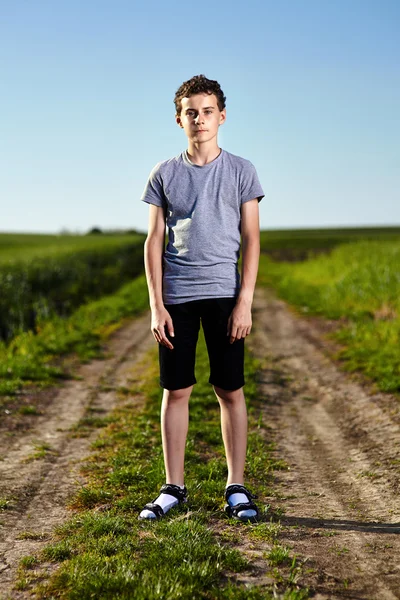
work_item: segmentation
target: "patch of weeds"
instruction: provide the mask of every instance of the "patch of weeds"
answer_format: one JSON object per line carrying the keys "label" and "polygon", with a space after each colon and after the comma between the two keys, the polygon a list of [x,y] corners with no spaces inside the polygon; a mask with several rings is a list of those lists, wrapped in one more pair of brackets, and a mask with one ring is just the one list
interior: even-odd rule
{"label": "patch of weeds", "polygon": [[116,392],[122,396],[128,396],[132,394],[132,389],[126,386],[119,386],[116,388]]}
{"label": "patch of weeds", "polygon": [[22,591],[27,589],[29,585],[29,579],[26,577],[21,576],[21,577],[18,578],[14,585],[14,589],[18,591]]}
{"label": "patch of weeds", "polygon": [[284,516],[286,511],[284,507],[280,507],[279,506],[275,507],[270,507],[268,511],[269,514],[272,519],[278,521]]}
{"label": "patch of weeds", "polygon": [[23,531],[17,536],[17,539],[22,540],[43,540],[47,538],[48,536],[49,535],[43,532]]}
{"label": "patch of weeds", "polygon": [[18,411],[21,415],[25,415],[38,416],[42,414],[38,409],[38,408],[33,405],[24,405],[19,408]]}
{"label": "patch of weeds", "polygon": [[224,530],[219,532],[219,536],[222,540],[227,542],[231,544],[236,544],[240,543],[241,539],[241,537],[239,533],[231,530]]}
{"label": "patch of weeds", "polygon": [[343,582],[343,586],[346,591],[348,589],[350,585],[350,581],[348,579],[344,579]]}
{"label": "patch of weeds", "polygon": [[394,548],[393,547],[393,545],[389,543],[387,544],[380,544],[373,542],[369,543],[366,543],[365,545],[369,552],[372,553],[379,551],[383,551]]}
{"label": "patch of weeds", "polygon": [[71,502],[70,507],[75,509],[78,508],[92,508],[99,504],[103,504],[106,500],[110,500],[112,497],[110,492],[108,492],[101,488],[96,488],[92,486],[82,486],[79,491]]}
{"label": "patch of weeds", "polygon": [[273,575],[277,583],[281,585],[287,586],[285,593],[279,597],[292,600],[302,600],[309,597],[309,592],[308,588],[301,588],[299,585],[299,581],[302,574],[302,568],[298,561],[296,555],[292,558],[288,557],[286,563],[291,565],[288,569],[282,570],[279,570],[276,566],[273,571]]}
{"label": "patch of weeds", "polygon": [[66,539],[61,541],[47,546],[43,549],[42,553],[42,557],[46,560],[57,562],[61,562],[71,557],[72,556],[72,552],[70,543]]}
{"label": "patch of weeds", "polygon": [[109,423],[112,417],[101,417],[93,415],[88,414],[82,418],[70,428],[71,437],[75,438],[82,437],[87,437],[91,433],[93,429],[97,429],[106,427]]}
{"label": "patch of weeds", "polygon": [[99,428],[106,427],[110,421],[110,418],[106,417],[86,416],[79,420],[77,424],[77,428],[80,427]]}
{"label": "patch of weeds", "polygon": [[274,542],[282,531],[283,528],[280,522],[273,522],[272,520],[268,523],[258,523],[257,527],[253,528],[247,532],[249,537],[256,540],[262,540],[270,542]]}
{"label": "patch of weeds", "polygon": [[7,499],[3,497],[0,497],[0,510],[6,510],[11,508],[11,500]]}
{"label": "patch of weeds", "polygon": [[35,460],[39,460],[45,458],[50,455],[55,455],[59,453],[53,449],[48,443],[42,442],[38,442],[33,444],[35,451],[22,460],[22,462],[30,462]]}
{"label": "patch of weeds", "polygon": [[26,556],[24,556],[20,561],[20,566],[24,569],[30,569],[36,566],[39,562],[36,556],[30,555]]}
{"label": "patch of weeds", "polygon": [[271,565],[280,565],[287,564],[291,562],[290,555],[290,547],[282,546],[276,543],[265,555]]}
{"label": "patch of weeds", "polygon": [[322,536],[327,537],[333,537],[339,535],[340,535],[340,533],[336,531],[323,531],[321,534]]}
{"label": "patch of weeds", "polygon": [[334,553],[338,556],[340,557],[345,555],[349,553],[350,551],[349,549],[345,547],[341,547],[337,545],[336,545],[329,549],[330,552]]}
{"label": "patch of weeds", "polygon": [[360,471],[357,475],[358,478],[365,477],[366,477],[372,480],[375,480],[381,477],[381,475],[375,472],[370,470],[365,470],[367,471]]}
{"label": "patch of weeds", "polygon": [[95,449],[103,449],[113,447],[115,444],[113,440],[107,437],[102,437],[100,436],[92,442],[92,448]]}
{"label": "patch of weeds", "polygon": [[116,388],[115,387],[115,386],[107,384],[100,384],[97,386],[97,390],[103,392],[114,392]]}

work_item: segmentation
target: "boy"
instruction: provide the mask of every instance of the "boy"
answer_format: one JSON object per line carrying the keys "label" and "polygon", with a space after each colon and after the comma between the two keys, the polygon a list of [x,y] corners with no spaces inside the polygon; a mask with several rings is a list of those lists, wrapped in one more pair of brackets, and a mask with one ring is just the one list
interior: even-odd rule
{"label": "boy", "polygon": [[[244,340],[251,330],[251,309],[259,259],[259,224],[258,203],[264,196],[255,168],[250,161],[229,153],[217,146],[218,129],[226,120],[225,97],[217,81],[198,75],[183,83],[175,94],[176,121],[188,137],[188,150],[173,158],[158,163],[151,172],[141,199],[150,204],[148,235],[145,244],[145,267],[151,307],[151,330],[159,346],[160,384],[164,389],[161,410],[161,427],[166,479],[158,497],[144,507],[138,518],[145,519],[160,518],[173,506],[187,501],[187,490],[184,484],[184,456],[188,424],[188,403],[196,379],[194,373],[196,345],[201,320],[210,362],[210,380],[221,408],[221,427],[228,467],[228,477],[225,492],[227,514],[242,521],[258,519],[258,508],[251,499],[256,497],[244,487],[243,482],[247,442],[247,415],[243,386]],[[241,284],[237,267],[241,237],[243,254]],[[168,228],[168,246],[164,249],[166,224]]]}

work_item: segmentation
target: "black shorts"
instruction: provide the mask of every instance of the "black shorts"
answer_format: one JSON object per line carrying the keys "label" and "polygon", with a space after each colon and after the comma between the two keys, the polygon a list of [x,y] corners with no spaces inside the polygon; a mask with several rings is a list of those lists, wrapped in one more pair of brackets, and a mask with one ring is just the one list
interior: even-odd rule
{"label": "black shorts", "polygon": [[196,383],[195,372],[195,358],[200,322],[202,323],[210,364],[210,372],[209,383],[225,390],[235,390],[242,387],[245,383],[244,376],[244,338],[237,340],[230,344],[227,329],[228,319],[236,303],[236,298],[212,298],[191,301],[179,304],[164,305],[172,318],[175,336],[171,337],[166,330],[166,335],[174,347],[172,350],[159,343],[160,381],[161,387],[170,390],[183,389]]}

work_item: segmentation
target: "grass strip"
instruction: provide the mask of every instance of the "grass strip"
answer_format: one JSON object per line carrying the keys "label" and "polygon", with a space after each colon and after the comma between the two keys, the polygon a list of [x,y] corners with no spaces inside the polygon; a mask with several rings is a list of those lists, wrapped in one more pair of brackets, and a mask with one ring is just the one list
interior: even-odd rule
{"label": "grass strip", "polygon": [[[309,596],[294,577],[293,556],[290,576],[279,570],[278,529],[274,523],[246,524],[229,519],[223,511],[223,495],[227,472],[224,450],[220,431],[219,406],[208,380],[208,360],[202,335],[198,347],[196,375],[198,381],[190,401],[190,420],[186,451],[185,482],[189,491],[189,505],[172,508],[165,519],[155,522],[141,522],[137,518],[145,503],[154,498],[160,486],[165,480],[159,420],[161,392],[158,383],[158,369],[155,349],[135,370],[133,376],[136,380],[128,395],[124,389],[119,406],[112,413],[93,446],[93,453],[83,465],[87,483],[77,493],[71,504],[76,515],[58,530],[54,542],[46,546],[40,556],[23,559],[20,569],[19,589],[29,589],[36,585],[35,596],[46,600],[61,598],[70,600],[132,598],[139,600],[165,599],[254,600],[280,598],[300,600]],[[273,447],[260,432],[262,425],[261,401],[257,396],[256,372],[260,364],[246,354],[246,396],[249,407],[248,459],[246,467],[246,483],[260,497],[259,506],[263,511],[262,497],[272,494],[273,470],[286,467],[273,457]],[[259,526],[259,538],[271,542],[271,573],[275,584],[246,586],[237,582],[238,574],[251,571],[251,564],[244,554],[237,549],[237,541],[244,542],[252,531],[256,532]],[[139,411],[129,395],[142,396],[143,406]],[[289,560],[289,551],[283,550],[282,562]],[[52,576],[46,575],[49,561]],[[60,567],[54,573],[54,564]]]}
{"label": "grass strip", "polygon": [[0,343],[0,395],[14,395],[25,386],[32,384],[43,387],[51,384],[58,378],[66,378],[68,374],[60,363],[59,357],[73,352],[83,361],[102,356],[102,343],[114,330],[122,325],[124,318],[130,318],[148,308],[148,295],[145,277],[141,275],[121,288],[115,293],[81,306],[68,318],[56,317],[44,323],[37,333],[30,331],[21,333],[8,344]]}
{"label": "grass strip", "polygon": [[330,335],[344,346],[336,356],[343,362],[344,368],[351,371],[361,371],[378,385],[379,390],[390,392],[400,392],[400,356],[398,350],[400,338],[400,280],[398,272],[400,261],[400,242],[361,241],[336,247],[330,254],[321,256],[299,263],[283,263],[273,262],[265,256],[261,256],[258,284],[274,287],[279,296],[298,308],[305,315],[317,315],[340,321],[337,330]]}

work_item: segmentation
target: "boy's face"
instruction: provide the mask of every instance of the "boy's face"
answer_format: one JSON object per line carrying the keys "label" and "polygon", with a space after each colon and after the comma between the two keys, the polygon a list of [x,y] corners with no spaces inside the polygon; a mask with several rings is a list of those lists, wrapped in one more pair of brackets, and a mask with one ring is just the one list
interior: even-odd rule
{"label": "boy's face", "polygon": [[200,93],[182,99],[181,103],[182,107],[181,114],[176,117],[176,121],[180,127],[184,129],[188,139],[195,143],[201,143],[208,142],[217,137],[219,126],[226,120],[226,109],[219,110],[215,94]]}

